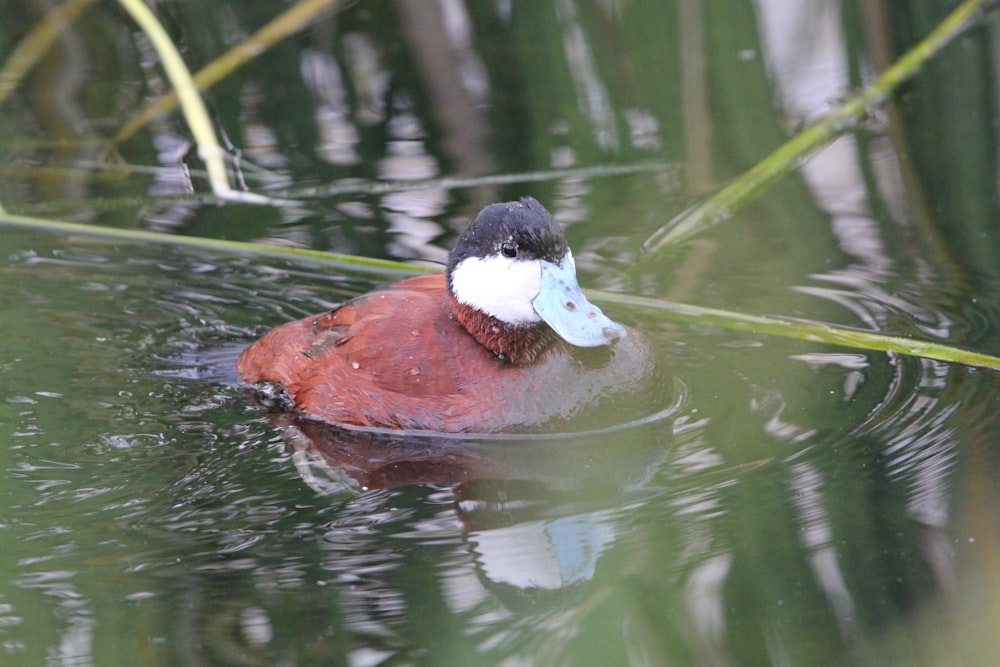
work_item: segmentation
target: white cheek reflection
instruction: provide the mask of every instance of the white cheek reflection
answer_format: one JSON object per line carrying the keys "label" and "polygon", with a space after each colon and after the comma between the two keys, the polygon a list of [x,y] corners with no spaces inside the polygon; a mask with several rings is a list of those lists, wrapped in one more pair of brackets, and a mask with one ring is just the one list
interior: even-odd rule
{"label": "white cheek reflection", "polygon": [[505,322],[513,324],[522,324],[536,322],[540,320],[531,303],[541,289],[541,267],[538,261],[518,261],[500,256],[486,258],[467,258],[457,265],[452,275],[453,290],[458,301],[476,308]]}

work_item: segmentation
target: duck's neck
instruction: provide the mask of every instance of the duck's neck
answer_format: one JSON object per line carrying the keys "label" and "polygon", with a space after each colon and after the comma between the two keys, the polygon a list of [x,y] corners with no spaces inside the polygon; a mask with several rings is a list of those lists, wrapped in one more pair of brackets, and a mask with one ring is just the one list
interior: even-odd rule
{"label": "duck's neck", "polygon": [[460,303],[453,295],[449,295],[452,312],[457,320],[479,343],[499,357],[515,365],[530,364],[550,345],[554,342],[557,336],[551,328],[544,323],[519,325],[506,323],[465,304]]}

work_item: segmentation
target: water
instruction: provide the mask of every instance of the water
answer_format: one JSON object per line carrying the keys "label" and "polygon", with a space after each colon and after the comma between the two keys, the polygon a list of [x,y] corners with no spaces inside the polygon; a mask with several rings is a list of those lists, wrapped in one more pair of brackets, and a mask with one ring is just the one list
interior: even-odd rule
{"label": "water", "polygon": [[[992,664],[997,598],[997,373],[984,369],[730,330],[601,301],[603,311],[647,337],[663,372],[637,404],[601,411],[558,433],[511,437],[435,437],[336,430],[264,411],[236,384],[231,363],[242,348],[271,326],[334,306],[396,275],[292,260],[78,238],[0,227],[0,652],[4,664],[285,665],[472,664],[909,665]],[[94,168],[95,147],[66,140],[108,135],[159,84],[130,25],[109,7],[94,7],[0,108],[5,160],[0,199],[7,210],[100,224],[293,245],[436,264],[480,205],[532,193],[565,223],[583,285],[755,314],[799,318],[1000,352],[995,183],[988,72],[970,66],[997,19],[946,51],[901,98],[900,117],[881,118],[834,143],[735,218],[651,263],[634,266],[643,240],[696,199],[758,159],[855,76],[851,63],[878,61],[878,48],[862,49],[860,20],[848,2],[840,16],[819,2],[800,15],[766,1],[692,10],[692,3],[579,3],[558,1],[528,8],[517,3],[361,3],[344,8],[221,83],[211,94],[213,111],[244,154],[244,177],[257,190],[312,192],[300,204],[266,208],[157,197],[205,189],[179,117],[168,116],[122,146],[123,157],[154,170],[112,175]],[[186,3],[165,9],[190,59],[205,62],[274,15],[237,7]],[[0,24],[0,53],[7,54],[36,20],[7,8]],[[412,189],[382,185],[380,179],[450,178]],[[895,7],[894,21],[919,33],[924,16]],[[534,174],[495,181],[476,175]]]}
{"label": "water", "polygon": [[993,374],[939,363],[823,349],[811,344],[742,339],[686,325],[657,333],[653,322],[625,321],[655,335],[673,374],[663,414],[646,424],[606,432],[533,441],[349,437],[263,414],[232,381],[230,365],[240,342],[252,339],[261,309],[282,320],[302,309],[320,310],[341,287],[327,277],[294,278],[296,304],[264,303],[251,295],[272,269],[237,259],[212,262],[168,250],[132,248],[127,255],[24,233],[6,237],[37,249],[8,256],[3,292],[16,316],[6,338],[3,401],[5,416],[4,629],[7,653],[31,663],[55,655],[91,662],[248,664],[407,661],[462,664],[474,659],[603,663],[627,654],[637,663],[704,662],[720,651],[710,640],[738,645],[741,664],[767,662],[778,648],[796,662],[841,658],[845,637],[855,643],[959,585],[959,555],[975,559],[982,534],[954,518],[979,509],[955,507],[956,485],[982,485],[994,458],[977,450],[992,440],[995,381]]}

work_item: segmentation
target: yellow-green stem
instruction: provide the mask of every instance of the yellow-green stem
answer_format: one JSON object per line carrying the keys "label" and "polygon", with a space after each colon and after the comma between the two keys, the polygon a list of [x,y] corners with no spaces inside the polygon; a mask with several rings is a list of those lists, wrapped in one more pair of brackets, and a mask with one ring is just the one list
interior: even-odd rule
{"label": "yellow-green stem", "polygon": [[914,75],[929,59],[970,26],[982,12],[997,0],[966,0],[949,14],[933,31],[889,67],[869,86],[849,98],[793,137],[733,182],[702,203],[681,214],[651,236],[644,244],[644,259],[648,259],[671,246],[688,240],[709,228],[730,218],[735,210],[763,194],[783,176],[795,168],[811,153],[856,124],[874,107],[880,105],[904,82]]}
{"label": "yellow-green stem", "polygon": [[233,190],[229,185],[227,168],[225,162],[226,153],[219,143],[206,107],[187,67],[173,42],[154,14],[142,0],[119,0],[120,4],[125,8],[150,40],[173,87],[177,94],[180,106],[197,145],[199,157],[204,161],[213,192],[221,199],[253,203],[271,203],[268,198],[250,193]]}
{"label": "yellow-green stem", "polygon": [[[230,49],[193,75],[193,82],[199,90],[204,91],[280,41],[309,24],[322,12],[337,4],[341,0],[302,0],[276,17],[248,38]],[[112,140],[115,145],[127,139],[144,126],[153,118],[172,109],[180,101],[176,89],[152,101],[124,124]]]}

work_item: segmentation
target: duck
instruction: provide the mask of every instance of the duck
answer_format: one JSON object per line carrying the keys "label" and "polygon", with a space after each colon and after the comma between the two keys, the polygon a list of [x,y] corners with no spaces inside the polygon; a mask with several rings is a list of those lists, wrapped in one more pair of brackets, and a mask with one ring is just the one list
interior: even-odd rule
{"label": "duck", "polygon": [[574,258],[560,224],[535,198],[525,196],[517,201],[487,205],[463,232],[449,254],[444,272],[411,277],[353,298],[333,310],[276,326],[247,347],[237,359],[237,373],[264,405],[336,426],[445,433],[491,433],[535,428],[554,421],[569,422],[610,394],[649,371],[649,352],[641,336],[609,318],[585,297],[577,279]]}

